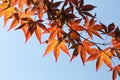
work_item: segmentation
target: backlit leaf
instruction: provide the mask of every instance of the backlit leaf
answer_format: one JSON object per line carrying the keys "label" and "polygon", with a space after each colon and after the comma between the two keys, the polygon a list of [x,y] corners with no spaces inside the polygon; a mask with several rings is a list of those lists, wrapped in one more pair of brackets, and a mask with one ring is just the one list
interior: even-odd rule
{"label": "backlit leaf", "polygon": [[41,8],[39,9],[38,10],[38,15],[39,19],[42,19],[43,13],[43,9]]}
{"label": "backlit leaf", "polygon": [[36,36],[40,43],[41,43],[41,39],[42,35],[40,27],[37,25],[36,24],[36,28],[35,32]]}
{"label": "backlit leaf", "polygon": [[110,68],[112,67],[112,63],[110,57],[109,59],[108,55],[104,54],[106,53],[105,52],[101,53],[101,56],[103,56],[103,60],[106,65]]}
{"label": "backlit leaf", "polygon": [[96,67],[96,71],[99,71],[97,70],[101,67],[103,60],[103,56],[99,56],[98,60],[97,58]]}
{"label": "backlit leaf", "polygon": [[58,44],[58,46],[54,48],[54,54],[56,61],[56,63],[60,54],[60,46]]}
{"label": "backlit leaf", "polygon": [[15,19],[14,19],[9,29],[8,30],[8,31],[12,29],[13,28],[14,28],[18,25],[19,21]]}
{"label": "backlit leaf", "polygon": [[95,53],[97,54],[94,54],[88,57],[89,58],[85,61],[92,61],[98,58],[99,56],[99,54]]}
{"label": "backlit leaf", "polygon": [[86,62],[86,51],[83,49],[82,49],[80,54],[83,64]]}
{"label": "backlit leaf", "polygon": [[69,52],[66,46],[65,45],[65,41],[63,40],[60,44],[60,46],[61,50],[65,52],[68,56],[70,56]]}
{"label": "backlit leaf", "polygon": [[53,39],[51,40],[50,41],[50,42],[46,49],[46,50],[43,56],[47,55],[49,53],[55,48],[58,43],[58,41]]}

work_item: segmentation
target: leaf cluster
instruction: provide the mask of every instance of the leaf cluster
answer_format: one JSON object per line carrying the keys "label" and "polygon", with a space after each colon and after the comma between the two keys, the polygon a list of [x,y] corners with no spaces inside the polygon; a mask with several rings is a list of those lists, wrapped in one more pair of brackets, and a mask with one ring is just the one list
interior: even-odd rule
{"label": "leaf cluster", "polygon": [[[114,58],[118,60],[120,59],[120,28],[116,27],[114,23],[110,23],[108,26],[102,23],[98,23],[96,19],[96,14],[91,14],[90,11],[91,11],[95,8],[97,8],[93,5],[89,4],[84,4],[84,0],[65,0],[61,1],[49,0],[1,0],[0,7],[0,17],[4,16],[4,28],[9,20],[13,20],[8,31],[12,29],[18,30],[18,29],[23,31],[26,39],[25,42],[27,42],[32,35],[35,34],[39,42],[48,44],[48,45],[43,56],[49,54],[52,50],[55,58],[57,62],[61,50],[71,58],[70,61],[74,59],[79,55],[84,65],[89,61],[97,60],[96,61],[96,70],[97,70],[101,67],[103,63],[112,71],[113,71],[113,80],[115,80],[118,73],[120,76],[120,64],[117,65],[119,66],[115,66],[114,61],[113,63]],[[47,40],[46,41],[42,41],[42,35],[43,37],[45,33],[49,35]],[[70,53],[69,52],[70,50],[74,51]],[[97,38],[97,43],[96,41]]]}

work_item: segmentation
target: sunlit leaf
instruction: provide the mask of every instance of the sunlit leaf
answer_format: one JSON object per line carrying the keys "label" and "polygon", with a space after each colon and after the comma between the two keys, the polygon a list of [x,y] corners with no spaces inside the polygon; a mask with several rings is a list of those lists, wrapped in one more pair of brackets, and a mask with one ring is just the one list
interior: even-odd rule
{"label": "sunlit leaf", "polygon": [[8,31],[12,29],[13,28],[14,28],[18,25],[19,21],[15,19],[14,19],[9,29],[8,30]]}
{"label": "sunlit leaf", "polygon": [[96,71],[98,71],[98,70],[101,66],[103,62],[103,56],[99,56],[99,57],[96,63]]}
{"label": "sunlit leaf", "polygon": [[68,49],[65,45],[65,41],[63,40],[60,44],[60,46],[61,50],[65,52],[69,57],[70,55]]}
{"label": "sunlit leaf", "polygon": [[112,67],[112,63],[110,57],[109,59],[108,55],[104,54],[106,53],[105,52],[101,53],[101,56],[103,56],[103,60],[106,65],[110,68]]}
{"label": "sunlit leaf", "polygon": [[41,43],[41,41],[42,33],[40,28],[37,24],[36,26],[36,28],[35,32],[36,36],[40,43]]}
{"label": "sunlit leaf", "polygon": [[60,46],[58,44],[58,46],[54,48],[54,54],[56,61],[56,63],[60,54]]}
{"label": "sunlit leaf", "polygon": [[49,45],[47,47],[45,52],[43,56],[44,56],[51,52],[55,47],[58,43],[58,41],[53,39],[52,38],[49,42]]}

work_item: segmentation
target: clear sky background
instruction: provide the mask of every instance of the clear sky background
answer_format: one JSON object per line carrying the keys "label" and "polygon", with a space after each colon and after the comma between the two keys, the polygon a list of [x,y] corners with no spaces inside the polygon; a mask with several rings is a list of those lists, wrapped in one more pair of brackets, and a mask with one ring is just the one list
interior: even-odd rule
{"label": "clear sky background", "polygon": [[[79,56],[72,61],[72,63],[70,63],[70,58],[63,53],[61,53],[57,63],[56,63],[52,53],[48,55],[43,58],[42,56],[45,50],[46,46],[47,45],[40,45],[35,36],[32,36],[26,45],[25,43],[24,45],[25,38],[21,30],[16,31],[12,30],[8,32],[7,31],[9,24],[8,25],[6,28],[2,28],[3,24],[3,20],[1,18],[0,21],[0,64],[0,80],[111,80],[111,72],[107,71],[109,70],[103,63],[103,65],[97,73],[95,67],[95,62],[92,62],[88,63],[84,66],[83,66],[79,57]],[[118,26],[120,26],[120,0],[85,0],[86,3],[90,3],[97,6],[93,13],[95,13],[96,11],[97,15],[98,21],[102,21],[102,23],[108,24],[114,22]],[[116,79],[119,80],[120,80],[120,77]]]}

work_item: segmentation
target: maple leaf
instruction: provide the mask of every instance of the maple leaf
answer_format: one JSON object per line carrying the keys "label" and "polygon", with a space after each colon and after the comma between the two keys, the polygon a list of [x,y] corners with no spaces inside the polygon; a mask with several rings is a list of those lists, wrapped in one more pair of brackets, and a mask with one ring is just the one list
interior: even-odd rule
{"label": "maple leaf", "polygon": [[43,33],[50,33],[49,39],[54,38],[58,37],[57,38],[59,39],[62,38],[63,34],[61,32],[62,28],[61,28],[54,22],[48,25],[51,26],[47,29],[48,30]]}
{"label": "maple leaf", "polygon": [[69,23],[71,24],[68,24],[73,30],[78,31],[82,31],[86,29],[84,27],[80,25],[81,19],[77,19],[79,20],[73,20]]}
{"label": "maple leaf", "polygon": [[[15,7],[14,6],[10,6],[9,7],[10,3],[9,1],[6,1],[1,4],[0,5],[0,10],[1,14],[0,12],[0,17],[3,16],[4,16],[4,28],[8,20],[11,16],[11,15],[15,13]],[[15,21],[14,20],[14,22],[15,22]]]}
{"label": "maple leaf", "polygon": [[[83,18],[85,18],[85,16],[93,17],[93,15],[89,11],[93,10],[95,8],[95,6],[89,4],[86,5],[84,5],[84,0],[80,0],[80,1],[79,0],[75,4],[76,5],[76,8],[80,15],[82,16]],[[74,0],[73,0],[74,1]],[[76,1],[76,0],[75,1]]]}
{"label": "maple leaf", "polygon": [[80,55],[83,63],[83,65],[86,61],[86,55],[88,52],[88,55],[90,51],[88,50],[92,49],[90,47],[94,45],[93,43],[89,42],[86,40],[85,40],[80,44],[76,44],[71,47],[74,48],[75,48],[72,56],[70,61],[72,61],[76,56],[77,58],[78,54]]}
{"label": "maple leaf", "polygon": [[102,34],[106,34],[112,37],[113,37],[117,38],[115,39],[119,41],[120,39],[119,40],[120,35],[119,37],[120,33],[119,28],[114,25],[116,24],[112,23],[107,26],[105,24],[101,23],[101,24],[103,28],[102,32],[101,30]]}
{"label": "maple leaf", "polygon": [[41,43],[42,30],[47,32],[48,31],[46,27],[42,24],[42,20],[33,21],[31,18],[21,18],[22,21],[23,19],[23,23],[14,30],[21,29],[22,29],[26,38],[25,43],[27,42],[34,32],[35,32],[36,37],[39,41]]}
{"label": "maple leaf", "polygon": [[76,45],[76,47],[74,51],[70,61],[72,61],[76,56],[77,58],[78,54],[80,55],[83,63],[84,64],[86,60],[86,52],[83,47],[84,46],[78,45]]}
{"label": "maple leaf", "polygon": [[101,53],[101,56],[103,56],[103,60],[106,65],[110,68],[112,67],[112,63],[110,57],[106,54],[109,52],[107,52]]}
{"label": "maple leaf", "polygon": [[6,9],[4,13],[4,27],[5,27],[7,22],[11,16],[11,15],[15,13],[14,7],[9,7],[11,8]]}
{"label": "maple leaf", "polygon": [[91,61],[98,59],[99,55],[98,52],[99,54],[99,50],[97,49],[91,48],[90,51],[90,55],[87,59],[86,62]]}
{"label": "maple leaf", "polygon": [[101,35],[96,31],[102,30],[103,29],[101,25],[97,24],[94,24],[97,22],[94,20],[94,16],[93,18],[89,20],[87,16],[86,16],[85,20],[85,24],[86,30],[90,37],[93,38],[93,34],[94,34],[100,38],[102,38]]}
{"label": "maple leaf", "polygon": [[49,45],[47,47],[45,52],[43,56],[47,55],[49,53],[55,48],[58,43],[58,41],[54,39],[50,39],[48,42]]}
{"label": "maple leaf", "polygon": [[[93,10],[96,6],[89,4],[84,4],[84,0],[65,0],[61,1],[49,0],[1,0],[0,3],[0,17],[4,16],[4,26],[7,24],[8,20],[12,20],[11,24],[8,30],[8,31],[12,29],[17,28],[14,30],[20,29],[23,31],[26,39],[25,42],[27,42],[31,37],[34,33],[39,42],[41,43],[42,35],[43,33],[47,33],[49,34],[48,38],[46,42],[48,45],[43,56],[47,55],[48,54],[52,51],[53,51],[56,63],[60,54],[60,51],[62,51],[69,56],[70,56],[68,48],[73,50],[72,56],[70,61],[71,61],[79,55],[81,59],[83,64],[85,64],[85,62],[96,60],[96,71],[101,67],[103,63],[113,71],[113,78],[111,79],[115,80],[118,74],[119,76],[120,74],[120,65],[113,67],[112,66],[112,61],[111,63],[112,58],[115,58],[120,59],[120,31],[119,27],[116,27],[114,23],[110,23],[107,27],[104,23],[97,24],[97,23],[96,19],[95,21],[96,13],[94,17],[89,11]],[[95,34],[96,36],[102,39],[102,34],[106,35],[111,39],[111,45],[94,42],[92,38],[93,38]],[[90,38],[90,40],[85,37],[83,33],[84,33],[85,30]],[[108,48],[104,48],[104,50],[101,49],[101,45]],[[82,19],[84,22],[83,26],[82,24]],[[44,15],[46,15],[44,19],[46,20],[43,20]],[[107,36],[105,40],[106,42],[107,38]],[[44,25],[47,24],[49,25]]]}
{"label": "maple leaf", "polygon": [[61,50],[65,52],[69,57],[70,55],[66,46],[65,45],[66,41],[65,40],[61,40],[59,41],[53,38],[52,40],[51,38],[48,42],[49,45],[47,47],[43,56],[47,55],[49,53],[53,50],[54,50],[54,55],[57,63],[58,56],[59,58],[60,50]]}
{"label": "maple leaf", "polygon": [[104,61],[105,65],[109,67],[110,68],[112,68],[112,63],[109,55],[107,54],[113,54],[111,52],[105,51],[101,51],[97,54],[99,55],[96,63],[96,71],[98,71],[98,70],[101,66]]}

